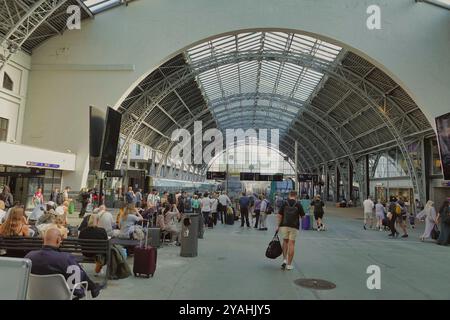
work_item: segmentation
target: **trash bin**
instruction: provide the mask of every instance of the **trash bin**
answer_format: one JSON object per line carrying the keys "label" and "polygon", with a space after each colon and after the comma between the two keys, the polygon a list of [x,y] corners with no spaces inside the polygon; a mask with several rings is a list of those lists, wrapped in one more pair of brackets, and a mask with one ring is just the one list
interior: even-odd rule
{"label": "trash bin", "polygon": [[196,257],[198,252],[199,222],[200,214],[187,214],[183,217],[181,235],[180,233],[181,239],[181,247],[180,256],[185,257]]}

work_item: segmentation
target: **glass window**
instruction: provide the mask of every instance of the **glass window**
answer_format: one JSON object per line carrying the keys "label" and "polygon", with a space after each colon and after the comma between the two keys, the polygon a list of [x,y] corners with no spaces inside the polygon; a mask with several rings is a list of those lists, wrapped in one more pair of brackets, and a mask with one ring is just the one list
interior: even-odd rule
{"label": "glass window", "polygon": [[0,141],[6,141],[7,139],[8,130],[8,126],[9,120],[4,118],[0,118]]}
{"label": "glass window", "polygon": [[137,144],[136,147],[136,156],[140,156],[141,154],[141,145]]}
{"label": "glass window", "polygon": [[431,174],[435,175],[439,175],[442,174],[440,157],[439,155],[439,151],[437,141],[436,139],[432,139],[431,142],[432,161],[431,166]]}
{"label": "glass window", "polygon": [[5,72],[4,74],[3,81],[3,88],[8,90],[13,91],[14,84],[10,76]]}

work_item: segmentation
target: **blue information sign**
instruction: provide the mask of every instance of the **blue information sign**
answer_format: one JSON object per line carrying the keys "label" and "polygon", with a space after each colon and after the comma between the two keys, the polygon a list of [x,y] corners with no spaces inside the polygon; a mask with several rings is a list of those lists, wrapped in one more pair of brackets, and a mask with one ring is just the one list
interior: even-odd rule
{"label": "blue information sign", "polygon": [[41,167],[48,168],[57,169],[61,166],[57,164],[44,163],[40,162],[27,161],[26,164],[28,166]]}

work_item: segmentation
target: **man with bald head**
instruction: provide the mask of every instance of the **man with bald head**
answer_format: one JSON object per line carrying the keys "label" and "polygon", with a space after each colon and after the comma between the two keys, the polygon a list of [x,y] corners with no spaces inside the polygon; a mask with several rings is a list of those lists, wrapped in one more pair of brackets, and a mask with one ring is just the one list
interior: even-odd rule
{"label": "man with bald head", "polygon": [[[41,250],[29,252],[25,257],[32,261],[32,267],[31,274],[41,275],[60,274],[67,279],[74,274],[74,269],[80,271],[80,277],[78,281],[88,281],[88,290],[90,291],[93,298],[97,297],[102,287],[91,280],[82,268],[77,262],[74,256],[69,253],[58,251],[63,239],[59,230],[55,228],[49,228],[44,235],[44,244]],[[78,299],[84,297],[84,291],[81,289],[75,289],[74,294]]]}

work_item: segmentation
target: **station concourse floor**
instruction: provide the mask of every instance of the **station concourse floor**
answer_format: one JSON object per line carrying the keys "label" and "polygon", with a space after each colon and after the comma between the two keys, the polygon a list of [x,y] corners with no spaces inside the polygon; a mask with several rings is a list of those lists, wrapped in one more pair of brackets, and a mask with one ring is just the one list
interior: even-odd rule
{"label": "station concourse floor", "polygon": [[[337,208],[329,206],[325,212],[325,224],[328,230],[323,232],[311,231],[301,231],[297,239],[294,260],[294,270],[284,272],[280,267],[283,259],[272,260],[265,258],[265,251],[274,233],[275,215],[268,216],[268,231],[260,231],[253,229],[241,228],[239,220],[232,226],[219,224],[213,229],[205,230],[204,239],[199,239],[198,256],[193,258],[179,257],[180,247],[166,245],[158,250],[157,268],[154,277],[149,279],[131,277],[120,280],[109,280],[107,288],[103,290],[97,299],[135,299],[231,300],[247,299],[254,300],[282,300],[361,299],[365,300],[388,299],[450,299],[450,248],[436,245],[430,239],[427,243],[419,241],[419,236],[423,231],[424,223],[416,221],[416,229],[411,229],[408,225],[409,238],[389,239],[387,231],[363,230],[362,208]],[[314,290],[297,286],[294,281],[301,278],[312,278],[326,280],[335,284],[337,288],[330,290]],[[368,290],[366,283],[367,279],[370,275],[365,272],[370,265],[378,265],[381,270],[381,290]],[[86,269],[96,282],[91,265],[85,264]],[[129,256],[128,261],[132,269],[133,258]]]}

